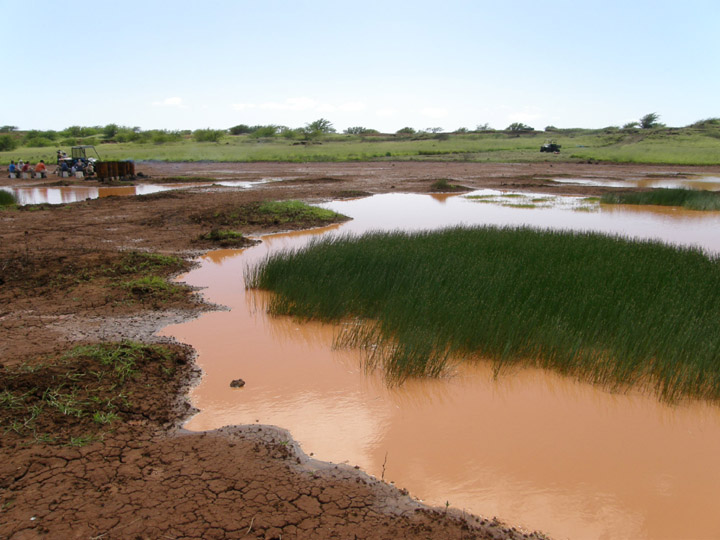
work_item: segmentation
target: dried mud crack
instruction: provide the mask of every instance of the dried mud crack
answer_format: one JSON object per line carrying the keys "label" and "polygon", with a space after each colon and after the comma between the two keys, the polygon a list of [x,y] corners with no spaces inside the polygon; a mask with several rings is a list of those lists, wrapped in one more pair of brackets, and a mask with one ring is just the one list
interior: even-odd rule
{"label": "dried mud crack", "polygon": [[[188,257],[228,242],[241,246],[246,235],[318,225],[309,220],[257,219],[258,204],[276,200],[319,200],[394,191],[429,192],[438,179],[473,189],[484,187],[597,195],[603,189],[548,184],[549,175],[591,178],[600,175],[629,178],[650,174],[671,175],[679,171],[668,167],[537,164],[389,163],[361,164],[144,164],[140,169],[152,179],[185,177],[250,180],[279,179],[248,190],[210,186],[144,197],[113,197],[65,205],[44,205],[0,212],[0,429],[0,538],[516,538],[541,537],[493,521],[420,505],[408,495],[347,466],[336,466],[307,459],[285,430],[259,426],[228,428],[206,433],[186,433],[177,426],[192,411],[184,396],[197,374],[190,349],[152,337],[163,326],[207,309],[196,291],[167,281],[189,267]],[[140,354],[129,362],[92,354],[125,346]]]}

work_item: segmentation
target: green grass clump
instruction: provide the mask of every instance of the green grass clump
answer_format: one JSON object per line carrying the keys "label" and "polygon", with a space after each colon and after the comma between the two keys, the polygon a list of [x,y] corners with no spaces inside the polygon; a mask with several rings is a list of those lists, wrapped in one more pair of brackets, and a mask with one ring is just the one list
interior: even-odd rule
{"label": "green grass clump", "polygon": [[276,292],[268,307],[271,313],[330,321],[347,321],[336,343],[365,348],[369,365],[382,365],[390,381],[399,382],[409,376],[436,376],[443,372],[450,357],[491,357],[498,372],[508,364],[538,365],[613,388],[635,385],[653,388],[663,399],[672,400],[684,395],[720,399],[720,262],[697,250],[588,233],[483,227],[414,233],[371,233],[356,237],[333,237],[312,241],[306,250],[276,253],[246,273],[247,286]]}
{"label": "green grass clump", "polygon": [[275,221],[281,223],[297,221],[328,221],[338,217],[334,211],[309,205],[301,201],[295,200],[288,200],[286,201],[267,201],[261,204],[259,208],[260,213],[271,216]]}
{"label": "green grass clump", "polygon": [[448,192],[463,191],[467,191],[467,188],[454,184],[453,185],[449,179],[442,178],[437,180],[431,184],[431,191],[442,192],[446,193]]}
{"label": "green grass clump", "polygon": [[16,198],[12,192],[7,191],[0,189],[0,207],[5,206],[13,206],[17,204]]}
{"label": "green grass clump", "polygon": [[612,192],[604,194],[599,201],[604,204],[652,205],[684,207],[691,210],[710,211],[720,211],[720,193],[706,190],[693,190],[678,188],[661,188],[646,192]]}

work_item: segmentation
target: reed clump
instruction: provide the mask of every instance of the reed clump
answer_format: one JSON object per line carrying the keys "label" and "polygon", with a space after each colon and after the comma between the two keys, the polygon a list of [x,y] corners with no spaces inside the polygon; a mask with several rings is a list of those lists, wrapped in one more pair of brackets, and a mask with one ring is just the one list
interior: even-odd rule
{"label": "reed clump", "polygon": [[706,190],[694,190],[678,188],[660,188],[645,192],[611,192],[604,194],[599,201],[604,204],[654,205],[683,207],[691,210],[708,211],[720,211],[720,193]]}
{"label": "reed clump", "polygon": [[445,229],[441,231],[370,233],[358,237],[338,236],[314,240],[306,249],[276,253],[246,271],[246,286],[277,292],[268,305],[270,313],[345,323],[336,343],[365,349],[369,366],[381,365],[391,383],[413,376],[441,375],[450,357],[484,357],[494,359],[496,372],[512,364],[541,366],[616,389],[632,386],[650,387],[663,399],[672,401],[683,396],[720,399],[720,262],[696,249],[674,247],[651,241],[637,241],[585,232],[482,227]]}
{"label": "reed clump", "polygon": [[9,191],[7,191],[0,189],[0,207],[6,206],[8,207],[13,206],[17,204],[17,200],[13,193]]}

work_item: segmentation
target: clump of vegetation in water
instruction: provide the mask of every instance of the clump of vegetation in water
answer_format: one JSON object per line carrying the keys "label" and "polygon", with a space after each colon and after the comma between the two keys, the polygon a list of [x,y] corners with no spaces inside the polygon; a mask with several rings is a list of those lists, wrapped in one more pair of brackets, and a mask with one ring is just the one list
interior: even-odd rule
{"label": "clump of vegetation in water", "polygon": [[646,192],[612,192],[604,194],[600,199],[600,203],[609,204],[648,205],[675,206],[682,207],[693,210],[710,211],[720,210],[720,193],[704,190],[693,190],[678,188],[661,188]]}
{"label": "clump of vegetation in water", "polygon": [[450,183],[451,181],[447,179],[443,178],[437,180],[431,184],[431,190],[437,192],[444,192],[442,193],[461,191],[469,191],[465,187]]}
{"label": "clump of vegetation in water", "polygon": [[17,204],[16,198],[12,192],[6,191],[0,189],[0,207],[13,206]]}
{"label": "clump of vegetation in water", "polygon": [[313,241],[305,250],[276,253],[246,272],[247,286],[276,292],[268,307],[271,313],[330,321],[345,320],[344,330],[337,338],[338,344],[365,348],[370,366],[382,365],[391,383],[412,376],[437,376],[443,372],[450,357],[484,357],[494,359],[497,372],[509,364],[541,366],[614,388],[650,385],[663,399],[672,400],[684,395],[720,399],[720,261],[697,250],[589,233],[484,227],[413,233],[373,233],[355,237],[332,237]]}

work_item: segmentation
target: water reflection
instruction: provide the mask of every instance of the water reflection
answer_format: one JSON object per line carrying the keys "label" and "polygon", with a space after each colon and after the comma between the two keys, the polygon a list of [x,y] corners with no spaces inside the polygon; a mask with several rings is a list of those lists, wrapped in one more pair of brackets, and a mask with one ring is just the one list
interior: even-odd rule
{"label": "water reflection", "polygon": [[[14,194],[20,205],[37,204],[66,204],[91,199],[115,196],[147,195],[172,190],[187,189],[214,185],[208,182],[190,183],[151,184],[141,184],[130,186],[97,187],[75,186],[31,187],[0,187],[1,188]],[[272,178],[266,178],[258,181],[221,181],[214,184],[225,187],[233,187],[249,189],[255,186],[279,180]]]}
{"label": "water reflection", "polygon": [[[379,373],[364,373],[358,351],[331,349],[335,326],[312,322],[302,324],[288,317],[267,317],[261,308],[266,293],[246,292],[241,278],[244,268],[275,250],[299,246],[318,234],[360,233],[369,229],[426,229],[458,224],[528,225],[610,232],[700,246],[708,252],[720,252],[720,213],[646,211],[636,208],[604,208],[598,213],[573,212],[569,207],[527,210],[473,202],[463,197],[448,197],[441,203],[429,196],[393,194],[323,205],[353,217],[354,221],[316,231],[265,236],[262,244],[243,250],[225,250],[202,257],[200,268],[181,278],[192,285],[209,287],[204,291],[209,301],[229,306],[231,310],[205,314],[190,323],[168,327],[164,332],[197,348],[204,379],[190,396],[201,412],[187,424],[188,429],[203,430],[230,424],[259,422],[287,427],[305,450],[322,459],[355,464],[380,477],[385,462],[385,476],[432,504],[456,506],[566,538],[644,538],[717,537],[720,525],[715,506],[720,494],[720,408],[699,403],[670,407],[638,393],[614,394],[538,369],[515,369],[494,380],[490,364],[481,358],[455,366],[454,376],[438,380],[413,380],[398,388],[388,388]],[[242,389],[231,389],[228,382],[241,376],[248,384]]]}

